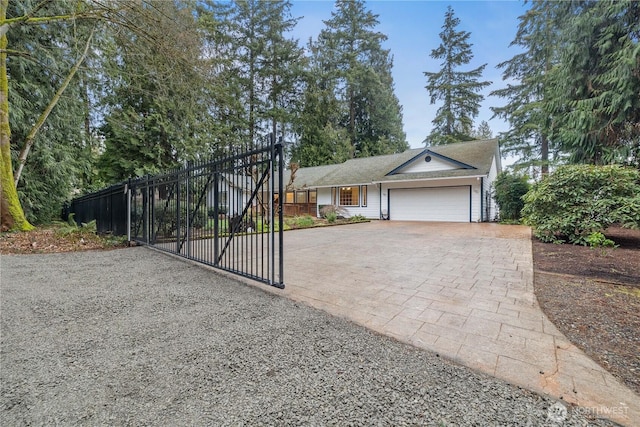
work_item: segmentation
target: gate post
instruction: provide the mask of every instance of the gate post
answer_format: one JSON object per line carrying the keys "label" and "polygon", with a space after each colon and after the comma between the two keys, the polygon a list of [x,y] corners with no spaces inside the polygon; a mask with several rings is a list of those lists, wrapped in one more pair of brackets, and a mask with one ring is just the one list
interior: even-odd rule
{"label": "gate post", "polygon": [[[284,279],[283,274],[284,270],[283,247],[283,230],[284,226],[283,221],[283,149],[282,138],[280,138],[276,144],[276,139],[275,134],[271,134],[270,160],[271,192],[270,226],[271,242],[271,285],[280,288],[284,288]],[[275,235],[275,206],[273,201],[275,190],[274,180],[276,167],[278,175],[278,270],[278,281],[276,281],[275,256],[276,258]]]}
{"label": "gate post", "polygon": [[278,183],[279,181],[278,189],[279,193],[278,202],[278,213],[279,235],[279,285],[276,285],[277,287],[284,288],[284,248],[283,235],[284,231],[283,210],[283,193],[284,189],[283,184],[283,171],[284,165],[282,136],[277,145],[278,169]]}
{"label": "gate post", "polygon": [[[190,218],[191,206],[191,193],[190,188],[191,162],[187,160],[186,169],[185,183],[186,189],[186,205],[185,209],[186,213],[185,222],[186,220],[185,229],[185,241],[187,245],[186,248],[186,254],[187,258],[191,258],[191,245],[190,241],[191,237],[191,230],[190,232],[191,224]],[[178,252],[180,252],[181,245],[178,246]],[[194,211],[194,218],[195,216],[195,209]]]}
{"label": "gate post", "polygon": [[178,170],[176,177],[176,229],[175,233],[176,235],[176,253],[180,255],[180,242],[181,226],[180,221],[181,205],[180,200],[181,196],[180,173]]}
{"label": "gate post", "polygon": [[142,236],[144,241],[149,244],[151,239],[149,235],[150,228],[149,222],[153,223],[152,213],[149,204],[149,196],[148,177],[146,177],[141,179],[142,208]]}
{"label": "gate post", "polygon": [[128,182],[125,187],[126,189],[126,196],[127,216],[126,220],[127,234],[127,241],[131,243],[131,192],[132,194],[131,187],[131,178],[129,178]]}
{"label": "gate post", "polygon": [[218,266],[219,262],[218,257],[219,259],[219,173],[216,171],[213,172],[214,177],[213,182],[213,188],[214,218],[214,266]]}
{"label": "gate post", "polygon": [[145,190],[147,205],[145,212],[145,218],[147,218],[147,225],[145,231],[147,238],[147,244],[155,243],[156,237],[156,233],[154,232],[155,216],[155,188],[152,180],[149,174],[145,179]]}

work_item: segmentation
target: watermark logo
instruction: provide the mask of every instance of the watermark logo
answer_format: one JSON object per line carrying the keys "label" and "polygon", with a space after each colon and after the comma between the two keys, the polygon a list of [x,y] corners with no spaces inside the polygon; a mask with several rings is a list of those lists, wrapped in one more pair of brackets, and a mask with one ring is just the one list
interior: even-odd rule
{"label": "watermark logo", "polygon": [[[621,403],[621,406],[617,407],[574,407],[571,413],[588,418],[598,417],[625,416],[628,414],[628,407]],[[569,416],[568,410],[566,406],[560,402],[556,402],[547,408],[547,422],[557,426],[562,426]]]}
{"label": "watermark logo", "polygon": [[627,416],[629,408],[621,403],[621,406],[615,407],[576,407],[574,410],[575,413],[580,414],[584,416],[591,417],[598,417],[623,416]]}
{"label": "watermark logo", "polygon": [[561,423],[565,421],[567,417],[568,412],[566,407],[562,404],[560,402],[556,402],[548,408],[547,415],[547,421],[555,423]]}

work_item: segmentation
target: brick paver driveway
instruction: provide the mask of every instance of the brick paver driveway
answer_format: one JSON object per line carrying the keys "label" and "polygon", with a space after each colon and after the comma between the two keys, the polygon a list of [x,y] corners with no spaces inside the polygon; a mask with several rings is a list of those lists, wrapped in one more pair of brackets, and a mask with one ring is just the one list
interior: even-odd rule
{"label": "brick paver driveway", "polygon": [[550,323],[539,308],[534,294],[530,230],[526,227],[491,224],[468,224],[378,221],[370,223],[285,232],[285,295],[354,321],[374,330],[420,347],[434,351],[468,366],[532,390],[549,394],[579,405],[596,415],[605,415],[625,424],[640,420],[640,406],[638,397],[575,347]]}

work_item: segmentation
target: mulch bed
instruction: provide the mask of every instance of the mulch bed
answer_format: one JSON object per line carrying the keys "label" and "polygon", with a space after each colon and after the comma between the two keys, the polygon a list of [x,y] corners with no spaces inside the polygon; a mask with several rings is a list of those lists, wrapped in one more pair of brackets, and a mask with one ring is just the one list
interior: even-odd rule
{"label": "mulch bed", "polygon": [[66,234],[62,233],[59,227],[51,226],[50,227],[40,228],[27,232],[10,232],[0,233],[0,254],[28,254],[51,253],[66,252],[86,250],[102,250],[113,249],[117,247],[125,247],[124,240],[105,236],[100,236],[93,233],[79,231]]}
{"label": "mulch bed", "polygon": [[635,392],[640,394],[640,231],[612,227],[605,233],[607,237],[615,241],[620,247],[603,249],[564,244],[560,245],[543,243],[534,238],[533,244],[535,293],[543,310],[554,324],[576,345]]}

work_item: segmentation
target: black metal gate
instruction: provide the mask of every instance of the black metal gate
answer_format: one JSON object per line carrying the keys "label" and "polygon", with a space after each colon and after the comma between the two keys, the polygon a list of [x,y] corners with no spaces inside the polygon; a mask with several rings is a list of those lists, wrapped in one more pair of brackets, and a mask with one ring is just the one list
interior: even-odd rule
{"label": "black metal gate", "polygon": [[217,160],[198,163],[190,163],[183,168],[162,175],[145,177],[130,182],[128,188],[130,204],[129,211],[130,239],[199,262],[283,289],[283,239],[282,180],[283,164],[282,145],[272,141],[270,145]]}

